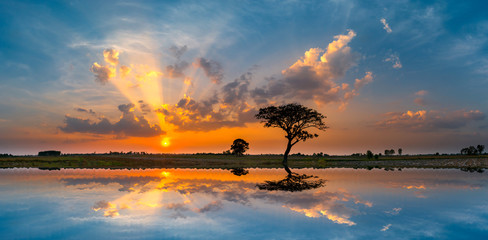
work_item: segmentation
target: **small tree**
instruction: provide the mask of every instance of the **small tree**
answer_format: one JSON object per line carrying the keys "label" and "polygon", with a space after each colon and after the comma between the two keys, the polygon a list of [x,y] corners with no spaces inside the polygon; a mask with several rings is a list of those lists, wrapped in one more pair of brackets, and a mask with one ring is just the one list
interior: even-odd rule
{"label": "small tree", "polygon": [[316,128],[319,130],[323,130],[327,129],[323,121],[325,116],[313,109],[308,108],[298,103],[291,103],[293,104],[282,105],[277,107],[275,106],[271,106],[259,109],[259,113],[255,117],[262,120],[264,127],[277,127],[283,129],[286,133],[285,137],[287,140],[287,144],[282,163],[288,173],[291,174],[287,162],[288,156],[292,147],[299,142],[318,137],[318,134],[313,134],[308,132],[307,129],[312,128]]}
{"label": "small tree", "polygon": [[477,147],[476,147],[478,151],[478,154],[482,155],[484,151],[485,147],[484,145],[477,145]]}
{"label": "small tree", "polygon": [[244,140],[239,138],[239,139],[234,140],[232,145],[231,146],[230,150],[232,151],[232,154],[239,156],[243,155],[249,148],[249,143]]}
{"label": "small tree", "polygon": [[398,151],[398,155],[402,155],[402,150],[403,152],[402,148],[399,148]]}
{"label": "small tree", "polygon": [[367,150],[367,153],[366,154],[368,159],[372,159],[374,155],[372,152],[373,151]]}

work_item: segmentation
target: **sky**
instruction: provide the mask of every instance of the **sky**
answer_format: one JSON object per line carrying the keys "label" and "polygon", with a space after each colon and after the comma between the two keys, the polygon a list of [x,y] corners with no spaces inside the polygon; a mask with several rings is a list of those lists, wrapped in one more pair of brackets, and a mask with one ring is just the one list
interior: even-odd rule
{"label": "sky", "polygon": [[140,151],[159,153],[221,152],[228,149],[234,139],[241,138],[250,142],[250,154],[283,153],[286,142],[283,130],[265,127],[254,116],[261,107],[297,103],[315,109],[326,116],[325,123],[329,128],[317,138],[295,145],[291,152],[341,154],[402,148],[404,154],[429,153],[456,153],[468,145],[488,144],[488,97],[488,18],[485,1],[330,1],[42,1],[0,1],[0,153],[35,154],[39,151],[53,149],[68,153],[84,153],[118,151]]}

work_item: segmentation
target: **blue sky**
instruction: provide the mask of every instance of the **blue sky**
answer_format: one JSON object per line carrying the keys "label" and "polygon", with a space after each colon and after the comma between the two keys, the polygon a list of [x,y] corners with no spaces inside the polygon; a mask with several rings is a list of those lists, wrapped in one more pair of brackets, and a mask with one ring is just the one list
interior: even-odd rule
{"label": "blue sky", "polygon": [[[488,144],[487,100],[488,78],[488,17],[484,11],[487,4],[482,1],[393,1],[209,1],[45,1],[2,1],[0,11],[0,88],[2,92],[0,96],[0,152],[34,153],[43,148],[57,148],[67,152],[84,152],[135,149],[148,151],[193,152],[197,150],[221,151],[238,135],[259,126],[243,113],[251,113],[263,105],[297,102],[316,109],[328,116],[329,131],[307,146],[297,147],[303,152],[328,152],[337,154],[402,147],[411,152],[456,152],[465,145]],[[184,125],[178,111],[183,106],[169,107],[166,114],[155,111],[164,104],[173,106],[188,96],[202,106],[215,98],[212,114],[188,113],[219,120]],[[326,67],[327,71],[311,76],[309,63],[296,64],[311,48],[321,48],[320,56],[330,50],[336,36],[350,36],[338,50],[329,52],[329,63],[314,62],[316,69]],[[263,148],[254,148],[255,152],[282,151],[281,137],[271,141],[261,136],[246,136]],[[130,67],[135,76],[131,81],[158,82],[145,88],[137,83],[127,87],[122,84],[121,65]],[[118,75],[104,82],[95,81],[94,62],[115,70]],[[149,143],[165,137],[173,139],[172,149],[161,149],[152,144],[134,144],[141,135],[152,137]],[[185,143],[184,136],[223,136],[211,146]],[[157,125],[162,129],[158,134],[132,134],[118,122],[122,118],[131,128],[147,132],[147,127]],[[103,51],[110,49],[117,51],[116,65],[104,61]],[[104,119],[119,128],[101,132],[95,128]],[[123,104],[134,104],[130,114],[124,116],[117,107]],[[170,78],[168,66],[182,67],[181,73]],[[137,74],[151,70],[156,74],[143,80]],[[344,83],[350,86],[334,92],[327,92]],[[152,108],[145,113],[140,105],[141,100]],[[75,109],[91,110],[97,114],[87,115]],[[266,93],[256,99],[256,88]],[[137,116],[143,116],[149,125],[144,125]],[[356,79],[363,81],[354,88]],[[178,56],[172,49],[182,50]],[[220,75],[218,83],[211,82]],[[102,143],[107,147],[93,147]],[[234,86],[223,87],[234,81]],[[282,86],[276,94],[271,93]]]}

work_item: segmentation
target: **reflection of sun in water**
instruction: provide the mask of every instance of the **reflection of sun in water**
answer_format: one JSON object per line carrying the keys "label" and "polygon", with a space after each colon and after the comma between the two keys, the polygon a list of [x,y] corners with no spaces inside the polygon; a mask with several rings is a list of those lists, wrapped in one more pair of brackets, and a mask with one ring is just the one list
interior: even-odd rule
{"label": "reflection of sun in water", "polygon": [[164,147],[166,147],[170,146],[170,139],[168,137],[166,137],[164,138],[163,139],[161,142],[161,145]]}

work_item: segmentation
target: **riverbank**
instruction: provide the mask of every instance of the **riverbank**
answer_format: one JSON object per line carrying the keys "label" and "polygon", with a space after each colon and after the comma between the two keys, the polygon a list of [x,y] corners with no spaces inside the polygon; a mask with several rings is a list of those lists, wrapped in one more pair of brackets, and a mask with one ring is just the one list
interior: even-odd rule
{"label": "riverbank", "polygon": [[[281,168],[282,155],[247,155],[239,157],[230,155],[214,154],[164,154],[132,155],[75,155],[51,156],[21,156],[0,158],[0,168],[34,168],[49,169],[72,168],[112,168],[116,169],[127,168],[221,168],[227,169],[234,168]],[[365,157],[343,156],[327,156],[327,157],[297,155],[289,157],[289,168],[364,168],[368,169],[377,168],[393,169],[408,168],[447,168],[470,169],[481,169],[488,168],[488,155],[483,155],[470,156],[460,155],[428,155],[406,156],[383,156],[378,159],[369,160]]]}

